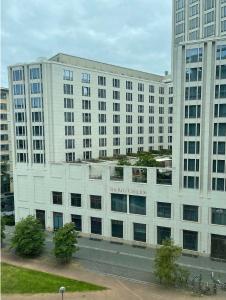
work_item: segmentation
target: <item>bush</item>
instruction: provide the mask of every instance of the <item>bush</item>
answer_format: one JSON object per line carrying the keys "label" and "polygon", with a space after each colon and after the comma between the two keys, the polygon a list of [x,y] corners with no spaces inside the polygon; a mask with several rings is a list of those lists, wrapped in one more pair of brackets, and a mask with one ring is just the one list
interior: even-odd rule
{"label": "bush", "polygon": [[1,218],[1,244],[2,242],[5,237],[5,231],[4,233],[5,229],[5,222],[3,218]]}
{"label": "bush", "polygon": [[54,243],[54,253],[57,259],[60,263],[68,263],[71,261],[73,253],[75,253],[78,249],[78,247],[74,244],[77,244],[77,238],[78,234],[76,231],[73,223],[69,223],[64,225],[65,226],[61,228],[57,231],[56,231],[53,239]]}
{"label": "bush", "polygon": [[40,255],[43,249],[45,238],[45,234],[43,230],[42,226],[38,220],[33,216],[29,216],[27,217],[16,224],[14,234],[11,241],[11,248],[14,248],[17,253],[22,256],[29,256],[31,257]]}
{"label": "bush", "polygon": [[137,166],[152,167],[158,167],[162,165],[157,161],[155,159],[152,154],[146,153],[141,153],[139,154],[138,155],[138,160],[135,165]]}
{"label": "bush", "polygon": [[171,240],[165,240],[162,246],[158,249],[157,249],[154,263],[155,265],[155,269],[154,273],[156,277],[160,282],[161,283],[167,286],[183,285],[187,282],[189,274],[187,270],[186,269],[179,266],[176,262],[177,259],[181,256],[182,252],[182,248],[175,245],[173,241]]}

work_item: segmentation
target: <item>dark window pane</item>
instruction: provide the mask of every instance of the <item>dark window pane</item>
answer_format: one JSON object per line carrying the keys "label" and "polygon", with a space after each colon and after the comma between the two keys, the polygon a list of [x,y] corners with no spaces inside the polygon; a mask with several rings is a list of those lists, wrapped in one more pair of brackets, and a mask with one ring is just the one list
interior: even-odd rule
{"label": "dark window pane", "polygon": [[188,205],[183,205],[183,220],[192,221],[196,221],[197,223],[198,219],[198,206]]}
{"label": "dark window pane", "polygon": [[101,236],[102,232],[102,219],[100,218],[91,217],[91,233],[96,234],[100,234]]}
{"label": "dark window pane", "polygon": [[146,197],[133,195],[130,195],[129,198],[129,212],[132,213],[137,214],[146,215]]}
{"label": "dark window pane", "polygon": [[71,193],[71,206],[81,207],[81,194],[73,193]]}
{"label": "dark window pane", "polygon": [[52,197],[53,203],[54,204],[62,205],[62,192],[57,192],[53,191],[52,193]]}
{"label": "dark window pane", "polygon": [[116,194],[112,193],[111,196],[111,209],[112,211],[125,212],[126,214],[127,210],[127,195],[121,194]]}
{"label": "dark window pane", "polygon": [[160,217],[167,218],[171,218],[171,203],[159,202],[157,202],[157,216]]}
{"label": "dark window pane", "polygon": [[146,242],[146,224],[143,224],[135,223],[133,224],[134,226],[134,240],[137,241]]}
{"label": "dark window pane", "polygon": [[157,226],[157,244],[162,244],[163,241],[167,239],[170,239],[171,237],[171,228],[167,227]]}
{"label": "dark window pane", "polygon": [[196,251],[198,250],[198,232],[193,231],[183,230],[183,249],[186,249]]}
{"label": "dark window pane", "polygon": [[71,217],[71,222],[74,223],[76,231],[82,231],[82,216],[80,215],[76,215],[72,214]]}
{"label": "dark window pane", "polygon": [[111,221],[112,231],[112,237],[123,238],[123,221],[113,220]]}

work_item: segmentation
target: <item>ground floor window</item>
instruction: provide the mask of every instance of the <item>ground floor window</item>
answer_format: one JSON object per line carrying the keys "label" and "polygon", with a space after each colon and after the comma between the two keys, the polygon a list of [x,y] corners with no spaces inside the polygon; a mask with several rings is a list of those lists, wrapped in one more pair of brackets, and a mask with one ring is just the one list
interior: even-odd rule
{"label": "ground floor window", "polygon": [[198,250],[198,232],[195,231],[183,230],[183,249],[186,249],[196,251]]}
{"label": "ground floor window", "polygon": [[133,224],[134,234],[134,240],[137,241],[146,242],[146,224],[135,223]]}
{"label": "ground floor window", "polygon": [[113,220],[111,220],[112,236],[112,237],[123,238],[123,221]]}
{"label": "ground floor window", "polygon": [[36,210],[36,219],[38,219],[41,224],[43,228],[44,230],[46,226],[45,225],[45,211],[43,210]]}
{"label": "ground floor window", "polygon": [[226,260],[226,235],[219,235],[211,234],[211,257],[216,258],[222,259]]}
{"label": "ground floor window", "polygon": [[56,230],[62,227],[63,227],[63,214],[58,212],[53,212],[53,226],[54,230]]}
{"label": "ground floor window", "polygon": [[91,217],[91,233],[96,234],[97,234],[101,235],[102,233],[102,220],[101,218]]}
{"label": "ground floor window", "polygon": [[76,231],[82,231],[82,217],[83,216],[79,215],[72,214],[71,217],[71,222],[73,222],[75,226]]}
{"label": "ground floor window", "polygon": [[171,228],[169,227],[157,226],[157,244],[161,244],[160,245],[162,244],[164,240],[172,238],[171,237]]}

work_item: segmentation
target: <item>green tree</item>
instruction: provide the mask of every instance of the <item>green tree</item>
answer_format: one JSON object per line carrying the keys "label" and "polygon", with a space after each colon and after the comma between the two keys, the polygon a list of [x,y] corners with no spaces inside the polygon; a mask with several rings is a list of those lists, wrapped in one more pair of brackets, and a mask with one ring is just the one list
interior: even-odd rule
{"label": "green tree", "polygon": [[5,222],[3,218],[1,218],[1,242],[2,244],[4,237],[5,239],[5,231],[4,233],[5,229]]}
{"label": "green tree", "polygon": [[68,263],[71,261],[73,253],[75,253],[78,249],[78,247],[74,244],[77,244],[77,238],[78,234],[76,231],[73,223],[67,223],[61,228],[57,231],[56,231],[53,239],[54,243],[54,253],[58,261],[62,263]]}
{"label": "green tree", "polygon": [[175,243],[171,240],[167,239],[167,240],[163,241],[163,245],[159,248],[156,250],[156,254],[155,258],[154,263],[155,268],[154,273],[156,277],[160,282],[162,284],[169,286],[182,285],[186,283],[188,279],[189,274],[187,270],[187,269],[180,267],[176,262],[177,259],[181,256],[182,252],[182,248],[173,244]]}
{"label": "green tree", "polygon": [[45,234],[43,230],[42,226],[38,220],[33,216],[28,216],[20,221],[16,224],[14,234],[11,241],[11,248],[14,248],[17,253],[22,256],[30,256],[28,257],[36,256],[40,255],[42,251],[44,244],[45,238]]}
{"label": "green tree", "polygon": [[130,166],[131,165],[130,161],[126,158],[120,158],[118,161],[118,165],[122,166],[125,165],[126,166]]}
{"label": "green tree", "polygon": [[138,156],[138,161],[136,163],[137,166],[154,167],[158,167],[162,165],[157,161],[155,160],[154,156],[148,153],[139,153]]}

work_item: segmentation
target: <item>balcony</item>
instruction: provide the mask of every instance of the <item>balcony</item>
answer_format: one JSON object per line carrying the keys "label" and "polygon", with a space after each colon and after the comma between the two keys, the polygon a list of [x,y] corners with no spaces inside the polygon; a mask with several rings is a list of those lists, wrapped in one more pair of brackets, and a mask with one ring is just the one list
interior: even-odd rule
{"label": "balcony", "polygon": [[110,180],[115,181],[123,181],[124,172],[124,168],[119,166],[119,167],[117,166],[113,166],[115,167],[110,167]]}
{"label": "balcony", "polygon": [[172,170],[166,169],[157,169],[156,172],[156,182],[157,184],[168,185],[172,185]]}
{"label": "balcony", "polygon": [[102,178],[102,167],[98,166],[89,166],[89,179],[101,180]]}
{"label": "balcony", "polygon": [[145,168],[132,168],[132,181],[134,182],[143,183],[147,183],[147,169]]}

